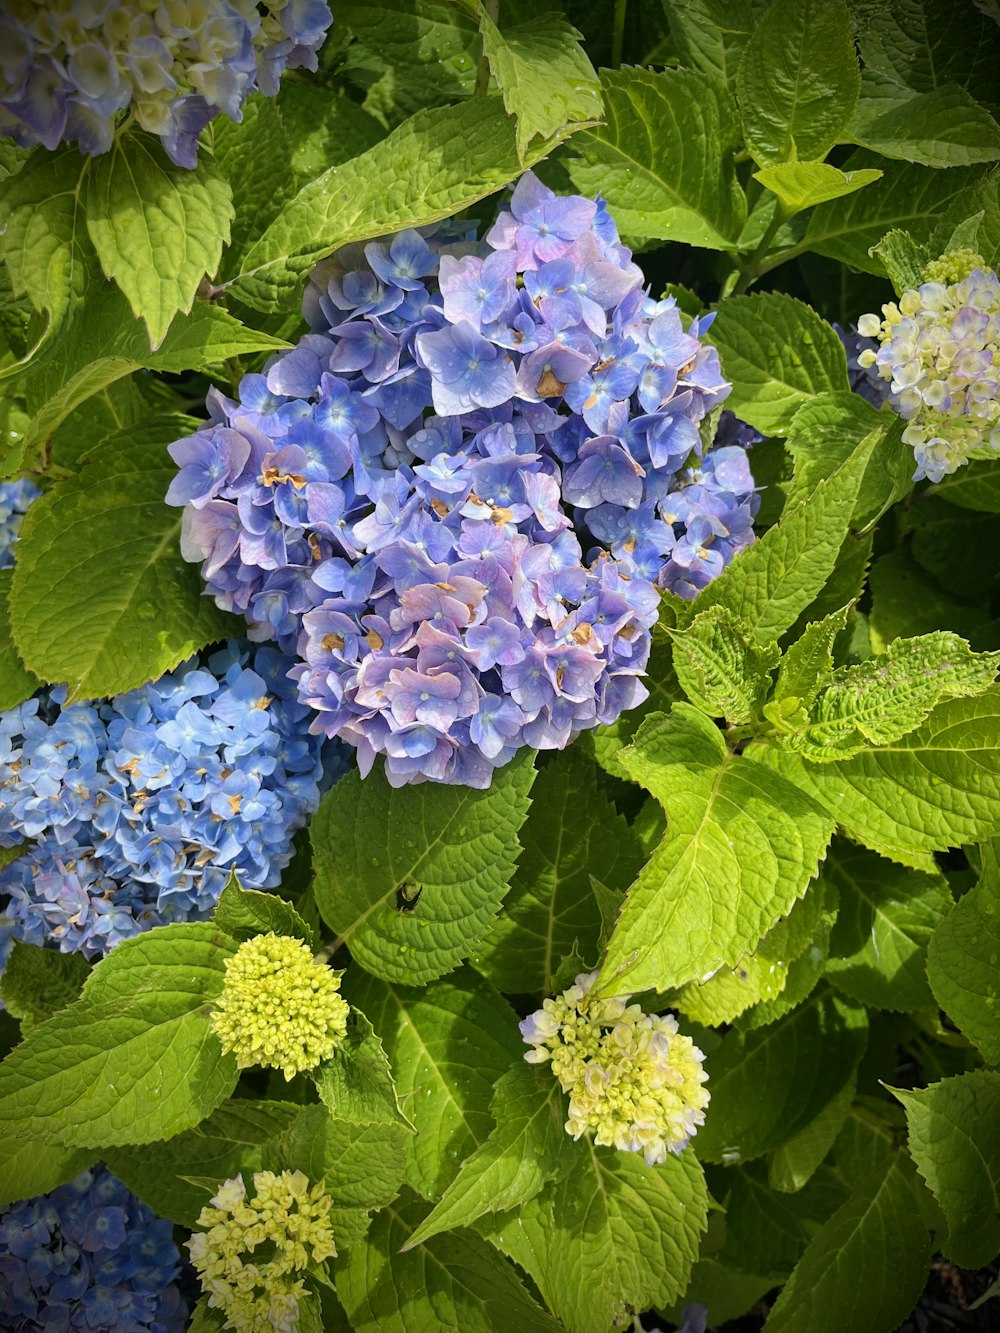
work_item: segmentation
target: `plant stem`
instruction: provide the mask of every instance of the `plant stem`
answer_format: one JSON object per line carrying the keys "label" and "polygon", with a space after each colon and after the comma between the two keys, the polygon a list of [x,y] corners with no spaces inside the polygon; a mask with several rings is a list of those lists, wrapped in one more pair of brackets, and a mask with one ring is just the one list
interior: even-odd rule
{"label": "plant stem", "polygon": [[[484,96],[488,93],[491,73],[484,42],[483,41],[480,60],[477,72],[474,92],[474,96]],[[497,23],[500,6],[500,0],[482,0],[482,7],[486,15],[493,23]]]}
{"label": "plant stem", "polygon": [[732,294],[737,295],[745,293],[766,270],[765,265],[766,257],[776,234],[791,215],[782,208],[780,201],[776,199],[774,214],[760,241],[750,257],[733,289]]}
{"label": "plant stem", "polygon": [[613,22],[611,66],[616,69],[621,65],[623,53],[627,7],[628,0],[615,0],[615,6]]}

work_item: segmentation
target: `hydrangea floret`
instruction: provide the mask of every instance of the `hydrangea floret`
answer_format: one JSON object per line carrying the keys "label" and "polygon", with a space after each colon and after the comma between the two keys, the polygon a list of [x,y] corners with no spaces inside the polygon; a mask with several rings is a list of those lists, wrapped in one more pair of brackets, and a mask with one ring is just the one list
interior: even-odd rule
{"label": "hydrangea floret", "polygon": [[127,109],[141,127],[161,137],[169,158],[184,168],[196,167],[198,134],[219,113],[239,122],[246,97],[256,90],[273,97],[285,68],[318,68],[317,52],[333,19],[325,0],[160,0],[50,0],[10,0],[0,16],[0,131],[26,147],[41,144],[52,150],[62,142],[75,142],[85,154],[99,154],[111,148],[118,114]]}
{"label": "hydrangea floret", "polygon": [[103,702],[67,704],[63,687],[47,690],[0,716],[0,847],[29,846],[0,873],[0,916],[18,939],[95,956],[147,928],[175,921],[207,919],[231,872],[235,870],[246,888],[274,888],[292,855],[292,836],[317,807],[322,789],[345,767],[330,745],[307,731],[308,710],[297,700],[280,652],[233,641],[223,649],[189,661],[153,683]]}
{"label": "hydrangea floret", "polygon": [[0,1211],[0,1326],[9,1333],[37,1333],[73,1329],[100,1330],[104,1333],[179,1333],[186,1327],[188,1311],[175,1280],[180,1270],[180,1254],[174,1242],[172,1223],[156,1215],[107,1170],[95,1167],[46,1195],[15,1204]]}
{"label": "hydrangea floret", "polygon": [[578,975],[574,984],[557,997],[544,1000],[542,1007],[519,1024],[523,1038],[532,1048],[524,1057],[530,1063],[548,1062],[570,1102],[565,1130],[575,1139],[591,1135],[595,1143],[631,1152],[642,1152],[647,1166],[664,1162],[668,1151],[679,1155],[703,1121],[708,1099],[702,1052],[681,1032],[673,1015],[648,1015],[627,996],[604,998],[591,995],[598,972]]}
{"label": "hydrangea floret", "polygon": [[349,1007],[340,995],[340,975],[315,958],[302,941],[270,932],[245,941],[225,963],[225,981],[211,1012],[211,1025],[225,1050],[233,1053],[240,1069],[256,1065],[281,1069],[287,1081],[329,1058],[345,1037]]}
{"label": "hydrangea floret", "polygon": [[329,1216],[331,1202],[321,1183],[312,1186],[302,1171],[275,1173],[264,1171],[253,1174],[255,1197],[248,1199],[242,1175],[225,1181],[198,1219],[198,1229],[187,1243],[192,1262],[199,1275],[209,1306],[223,1311],[226,1328],[245,1333],[296,1333],[299,1321],[299,1303],[306,1291],[303,1275],[310,1265],[318,1265],[336,1254]]}
{"label": "hydrangea floret", "polygon": [[28,478],[16,481],[0,483],[0,569],[11,568],[14,562],[14,547],[18,539],[20,528],[25,514],[30,505],[42,493]]}
{"label": "hydrangea floret", "polygon": [[860,335],[878,341],[861,352],[857,362],[862,369],[874,368],[889,385],[891,406],[907,423],[902,439],[913,448],[917,464],[914,478],[938,482],[973,458],[994,457],[1000,452],[1000,279],[971,251],[955,251],[928,266],[928,280],[882,307],[882,319],[873,314],[862,315],[857,324]]}
{"label": "hydrangea floret", "polygon": [[602,200],[557,196],[528,172],[482,242],[469,227],[447,224],[345,249],[314,271],[304,301],[312,333],[240,383],[238,400],[211,391],[209,424],[170,449],[180,469],[166,498],[185,507],[183,553],[201,564],[207,589],[224,608],[246,615],[253,639],[274,639],[293,657],[300,698],[319,713],[315,726],[356,746],[362,774],[382,755],[390,783],[434,780],[484,787],[520,747],[563,748],[579,731],[610,722],[647,697],[642,683],[661,587],[692,598],[750,541],[757,499],[742,440],[704,451],[699,427],[729,391],[715,350],[700,340],[711,318],[685,320],[673,299],[652,299]]}

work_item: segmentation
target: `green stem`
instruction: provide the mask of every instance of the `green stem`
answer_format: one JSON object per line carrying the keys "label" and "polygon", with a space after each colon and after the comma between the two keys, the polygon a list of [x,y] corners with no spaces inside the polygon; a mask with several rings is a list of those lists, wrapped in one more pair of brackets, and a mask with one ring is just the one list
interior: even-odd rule
{"label": "green stem", "polygon": [[[489,62],[483,41],[481,57],[477,71],[474,93],[475,96],[484,96],[488,93],[491,74]],[[486,16],[495,24],[497,24],[500,6],[500,0],[482,0],[482,8]]]}
{"label": "green stem", "polygon": [[784,210],[779,200],[776,200],[774,214],[760,241],[750,257],[731,293],[737,295],[745,293],[767,269],[766,258],[774,239],[781,227],[791,215]]}
{"label": "green stem", "polygon": [[613,22],[611,66],[616,69],[621,65],[623,53],[627,7],[628,0],[615,0],[615,6]]}

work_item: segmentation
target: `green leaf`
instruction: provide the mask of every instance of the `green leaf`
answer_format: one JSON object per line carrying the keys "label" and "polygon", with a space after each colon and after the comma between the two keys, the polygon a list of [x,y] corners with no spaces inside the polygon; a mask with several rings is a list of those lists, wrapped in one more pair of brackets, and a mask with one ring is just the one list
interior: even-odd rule
{"label": "green leaf", "polygon": [[410,984],[422,984],[453,969],[475,948],[491,925],[511,879],[520,848],[517,833],[527,813],[534,772],[530,751],[496,772],[488,790],[431,783],[392,788],[380,768],[363,781],[355,772],[338,782],[322,802],[311,824],[317,906],[328,925],[350,944],[353,959],[377,975]]}
{"label": "green leaf", "polygon": [[716,605],[697,615],[686,629],[676,631],[673,637],[673,663],[676,676],[690,701],[710,717],[721,717],[733,725],[748,723],[757,712],[770,689],[771,675],[780,657],[778,646],[773,640],[763,644],[754,641],[745,625],[734,612],[724,605]]}
{"label": "green leaf", "polygon": [[302,280],[317,261],[348,242],[366,240],[408,227],[418,227],[449,217],[505,186],[513,177],[545,156],[552,146],[551,140],[534,144],[525,160],[519,159],[515,139],[515,123],[506,116],[500,97],[481,97],[459,105],[418,112],[372,148],[347,163],[330,169],[299,191],[245,256],[241,272],[230,286],[234,296],[259,310],[290,309],[298,305]]}
{"label": "green leaf", "polygon": [[846,1329],[891,1329],[897,1327],[915,1304],[925,1284],[930,1258],[930,1242],[912,1192],[905,1160],[899,1154],[888,1159],[834,1214],[814,1236],[763,1325],[767,1333],[796,1333],[805,1328],[811,1333],[842,1333]]}
{"label": "green leaf", "polygon": [[[291,137],[286,131],[284,103],[261,94],[251,94],[243,104],[241,121],[237,123],[224,116],[217,117],[212,124],[215,164],[228,184],[231,198],[241,203],[232,220],[231,244],[222,262],[221,275],[226,278],[236,271],[238,258],[263,232],[296,190],[295,165]],[[325,111],[328,100],[317,87],[288,80],[287,84],[315,91]],[[206,269],[211,277],[220,263],[218,259]],[[314,174],[332,164],[326,161],[321,163]],[[199,168],[206,157],[201,154]]]}
{"label": "green leaf", "polygon": [[754,177],[777,196],[786,214],[790,216],[814,205],[846,196],[880,179],[883,173],[875,168],[845,172],[823,161],[791,161],[763,167],[754,173]]}
{"label": "green leaf", "polygon": [[209,923],[161,927],[121,943],[94,968],[79,1000],[33,1029],[0,1066],[0,1118],[13,1136],[68,1147],[100,1147],[153,1142],[190,1128],[224,1101],[236,1084],[237,1072],[233,1056],[223,1053],[209,1023],[206,1007],[222,987],[225,959],[233,954],[236,945]]}
{"label": "green leaf", "polygon": [[450,0],[347,0],[337,9],[336,24],[344,23],[371,56],[366,81],[374,77],[375,70],[384,70],[381,90],[369,88],[366,105],[377,114],[390,115],[394,95],[405,114],[423,105],[455,101],[473,92],[481,49],[475,3],[455,3]]}
{"label": "green leaf", "polygon": [[875,562],[870,577],[871,604],[869,627],[871,646],[875,651],[883,651],[899,636],[948,628],[971,640],[977,639],[989,612],[984,601],[978,605],[958,597],[951,587],[946,591],[906,550],[898,549],[883,556]]}
{"label": "green leaf", "polygon": [[628,893],[609,946],[599,986],[604,994],[666,989],[700,978],[724,964],[735,966],[801,895],[814,874],[832,832],[833,820],[788,782],[774,783],[764,766],[728,752],[717,728],[688,704],[676,704],[669,718],[657,714],[647,720],[622,760],[633,777],[654,794],[667,812],[667,834]]}
{"label": "green leaf", "polygon": [[23,1031],[48,1018],[77,998],[90,970],[89,964],[82,955],[75,953],[64,954],[54,949],[44,948],[15,939],[3,973],[0,977],[0,994],[8,1011],[21,1021]]}
{"label": "green leaf", "polygon": [[870,748],[850,759],[815,766],[788,752],[752,744],[747,753],[774,767],[828,809],[852,838],[892,859],[911,866],[920,854],[1000,835],[1000,689],[994,687],[976,698],[949,700],[939,705],[921,727],[891,744]]}
{"label": "green leaf", "polygon": [[507,1212],[532,1198],[565,1169],[571,1156],[563,1124],[566,1112],[562,1091],[549,1068],[520,1063],[498,1079],[490,1110],[497,1124],[487,1141],[463,1162],[459,1172],[442,1197],[405,1243],[407,1250],[441,1232],[467,1225],[487,1212]]}
{"label": "green leaf", "polygon": [[951,504],[967,510],[990,513],[1000,513],[1000,469],[994,468],[989,460],[971,462],[946,478],[936,486],[936,493]]}
{"label": "green leaf", "polygon": [[516,145],[519,156],[524,156],[533,138],[551,139],[563,126],[575,122],[593,121],[601,116],[602,106],[599,80],[580,43],[581,35],[559,14],[549,13],[500,29],[483,7],[479,19],[483,49],[509,114],[517,117]]}
{"label": "green leaf", "polygon": [[459,1164],[490,1136],[494,1124],[489,1109],[494,1083],[524,1052],[514,1011],[490,985],[465,971],[451,981],[440,981],[421,991],[398,987],[351,969],[347,976],[349,999],[366,1013],[386,1048],[393,1070],[401,1107],[418,1132],[410,1142],[407,1182],[427,1198],[438,1198],[459,1170]]}
{"label": "green leaf", "polygon": [[850,1111],[855,1095],[855,1079],[851,1078],[806,1126],[772,1153],[768,1165],[768,1180],[772,1188],[788,1193],[797,1193],[812,1179],[836,1140]]}
{"label": "green leaf", "polygon": [[948,1078],[925,1089],[909,1091],[890,1089],[906,1109],[909,1151],[948,1221],[948,1239],[941,1241],[941,1250],[962,1268],[976,1269],[991,1263],[1000,1248],[1000,1137],[996,1131],[1000,1122],[1000,1072],[979,1070]]}
{"label": "green leaf", "polygon": [[803,5],[797,0],[774,0],[745,47],[738,74],[738,96],[747,145],[758,164],[821,159],[838,140],[850,119],[859,95],[860,77],[850,16],[842,0],[826,0],[820,5]]}
{"label": "green leaf", "polygon": [[881,427],[865,437],[839,466],[793,509],[786,511],[781,519],[698,595],[698,609],[721,603],[736,612],[759,641],[777,639],[792,627],[801,613],[814,602],[835,569],[843,545],[848,536],[866,471],[883,452],[886,435]]}
{"label": "green leaf", "polygon": [[786,445],[794,460],[794,477],[785,506],[790,509],[840,466],[872,431],[881,430],[885,439],[870,460],[859,491],[854,516],[856,522],[870,523],[894,503],[912,492],[913,454],[902,441],[903,424],[897,419],[888,418],[855,393],[839,391],[819,395],[803,404],[796,412],[789,428]]}
{"label": "green leaf", "polygon": [[574,185],[583,195],[603,194],[624,237],[636,243],[659,240],[679,241],[711,249],[734,248],[746,217],[746,201],[736,179],[731,153],[738,141],[735,109],[728,93],[705,74],[674,68],[657,73],[636,67],[602,72],[606,126],[580,133],[566,164]]}
{"label": "green leaf", "polygon": [[40,683],[35,675],[25,668],[12,638],[9,613],[9,599],[13,571],[3,569],[0,573],[0,712],[9,710],[31,697]]}
{"label": "green leaf", "polygon": [[975,886],[953,907],[948,915],[937,927],[928,946],[927,975],[934,997],[959,1029],[977,1045],[988,1063],[1000,1065],[1000,1028],[997,1023],[1000,1001],[1000,862],[996,843],[987,843],[982,851],[982,874]]}
{"label": "green leaf", "polygon": [[336,1290],[356,1333],[423,1333],[431,1329],[454,1329],[469,1333],[556,1333],[560,1327],[535,1301],[520,1282],[513,1269],[477,1235],[463,1230],[438,1236],[409,1252],[401,1253],[427,1207],[405,1195],[398,1203],[388,1206],[376,1215],[367,1238],[336,1261]]}
{"label": "green leaf", "polygon": [[934,1006],[926,974],[927,945],[932,934],[952,906],[951,894],[943,875],[929,876],[891,863],[862,848],[838,841],[833,844],[820,876],[839,890],[840,913],[831,938],[826,974],[838,988],[853,999],[877,1009],[912,1011]]}
{"label": "green leaf", "polygon": [[[264,1169],[262,1151],[269,1140],[294,1122],[300,1108],[290,1103],[237,1098],[226,1103],[196,1126],[166,1141],[103,1151],[107,1166],[157,1213],[184,1227],[194,1227],[201,1210],[221,1183],[242,1173],[247,1183],[254,1172]],[[198,1178],[214,1182],[211,1188],[194,1182]]]}
{"label": "green leaf", "polygon": [[644,859],[633,832],[598,786],[596,766],[578,745],[550,758],[539,770],[532,791],[532,804],[520,835],[523,849],[501,912],[472,956],[473,964],[503,990],[516,993],[552,993],[552,981],[561,959],[572,951],[575,942],[587,956],[595,956],[602,924],[599,902],[589,887],[594,876],[607,888],[624,889],[631,882]]}
{"label": "green leaf", "polygon": [[347,1035],[329,1060],[315,1072],[315,1081],[320,1097],[337,1119],[358,1125],[397,1125],[407,1129],[411,1128],[398,1103],[390,1065],[381,1041],[366,1016],[353,1009],[349,1018]]}
{"label": "green leaf", "polygon": [[729,298],[721,303],[709,339],[719,350],[724,374],[734,384],[729,406],[764,434],[786,434],[797,409],[817,394],[848,389],[846,355],[837,333],[806,304],[780,292]]}
{"label": "green leaf", "polygon": [[338,1118],[320,1104],[302,1107],[289,1126],[264,1145],[262,1156],[264,1170],[302,1170],[312,1182],[322,1181],[334,1202],[331,1217],[337,1249],[349,1247],[348,1229],[361,1224],[361,1235],[367,1228],[367,1213],[390,1203],[398,1192],[405,1170],[407,1132],[401,1124],[356,1125]]}
{"label": "green leaf", "polygon": [[973,168],[956,168],[944,173],[935,169],[909,163],[894,163],[865,151],[859,151],[842,164],[845,172],[876,167],[883,169],[883,179],[846,199],[820,204],[810,213],[804,238],[798,248],[809,249],[862,271],[881,276],[884,271],[880,261],[869,252],[888,231],[897,228],[910,232],[917,242],[925,242],[941,221],[941,216],[963,188],[976,182],[980,174]]}
{"label": "green leaf", "polygon": [[244,890],[234,869],[223,889],[212,917],[219,928],[238,941],[242,942],[270,932],[303,940],[313,950],[316,946],[316,940],[312,931],[290,902],[275,895],[255,890]]}
{"label": "green leaf", "polygon": [[945,87],[923,94],[915,95],[863,82],[862,95],[845,136],[849,141],[888,157],[938,168],[993,161],[1000,159],[1000,125],[961,88]]}
{"label": "green leaf", "polygon": [[756,15],[754,0],[671,0],[664,4],[672,38],[681,64],[712,76],[721,83],[734,87],[740,58],[754,28]]}
{"label": "green leaf", "polygon": [[573,1149],[571,1170],[516,1212],[492,1219],[482,1231],[533,1277],[548,1305],[573,1333],[605,1333],[623,1310],[642,1310],[671,1303],[685,1290],[706,1222],[707,1196],[701,1168],[690,1150],[655,1167],[646,1167],[640,1156],[595,1146],[585,1138]]}
{"label": "green leaf", "polygon": [[[291,151],[291,165],[296,176],[304,181],[312,180],[330,167],[345,162],[369,149],[385,135],[385,128],[349,96],[345,88],[340,86],[323,87],[311,81],[284,78],[276,102]],[[389,29],[383,24],[382,40],[389,41]],[[271,104],[272,99],[261,99]]]}
{"label": "green leaf", "polygon": [[745,1033],[733,1029],[705,1060],[711,1102],[697,1139],[699,1156],[708,1161],[736,1161],[752,1159],[781,1146],[809,1124],[850,1081],[866,1046],[867,1013],[831,995],[821,993],[766,1028]]}
{"label": "green leaf", "polygon": [[801,636],[788,647],[782,658],[774,691],[774,700],[780,704],[793,701],[807,709],[833,671],[833,645],[837,635],[845,628],[849,607],[844,607],[820,620],[810,623]]}
{"label": "green leaf", "polygon": [[69,683],[69,701],[123,693],[163,674],[206,644],[233,632],[235,621],[202,594],[199,571],[180,557],[181,511],[164,505],[163,496],[177,469],[166,451],[167,443],[195,429],[199,423],[188,417],[166,416],[140,430],[130,429],[109,440],[79,474],[53,488],[30,508],[23,525],[10,602],[12,631],[26,666],[45,680]]}
{"label": "green leaf", "polygon": [[791,964],[809,948],[820,925],[824,906],[824,895],[821,888],[814,888],[794,904],[787,917],[771,928],[752,952],[743,957],[734,967],[722,967],[705,980],[691,982],[680,990],[673,1002],[687,1017],[707,1026],[717,1026],[731,1022],[753,1005],[774,1000],[784,989]]}
{"label": "green leaf", "polygon": [[34,416],[22,439],[9,451],[5,466],[11,476],[43,465],[53,434],[77,407],[115,382],[141,368],[170,373],[203,367],[254,351],[277,351],[288,346],[281,340],[247,328],[223,309],[199,301],[188,318],[175,324],[157,352],[150,352],[145,325],[132,317],[122,293],[109,284],[86,303],[47,354],[32,367],[25,389]]}
{"label": "green leaf", "polygon": [[1000,53],[1000,34],[987,15],[984,0],[971,4],[966,0],[852,0],[857,19],[859,45],[866,68],[878,74],[881,80],[918,93],[928,93],[951,83],[969,88],[973,95],[988,100],[995,91],[995,72]]}
{"label": "green leaf", "polygon": [[0,1138],[0,1206],[32,1199],[49,1192],[70,1180],[93,1163],[95,1154],[90,1150],[69,1149],[26,1141],[7,1134]]}
{"label": "green leaf", "polygon": [[104,273],[122,289],[134,314],[146,323],[151,349],[160,346],[175,314],[191,310],[200,281],[217,270],[224,243],[228,243],[234,211],[232,190],[208,154],[201,153],[196,169],[180,168],[168,160],[157,137],[134,129],[116,137],[110,151],[93,158],[87,180],[86,225]]}
{"label": "green leaf", "polygon": [[732,1183],[726,1206],[726,1239],[720,1257],[750,1272],[787,1276],[808,1244],[811,1216],[817,1205],[826,1202],[827,1190],[813,1190],[792,1197],[778,1192],[769,1184],[763,1164],[754,1163],[726,1172]]}
{"label": "green leaf", "polygon": [[36,310],[48,312],[49,320],[42,342],[52,338],[69,314],[81,304],[96,273],[95,257],[86,235],[84,206],[85,178],[89,163],[71,145],[52,153],[35,154],[14,178],[5,182],[0,217],[0,254],[7,263],[14,295],[26,294]]}
{"label": "green leaf", "polygon": [[975,697],[989,689],[996,677],[1000,654],[973,654],[965,640],[950,632],[942,631],[910,639],[895,638],[885,654],[874,656],[857,665],[839,669],[813,701],[807,718],[799,728],[782,733],[776,742],[815,762],[828,762],[849,757],[870,746],[887,746],[921,726],[939,702],[951,698]]}
{"label": "green leaf", "polygon": [[932,256],[927,245],[917,243],[909,233],[894,228],[885,235],[877,245],[871,248],[873,255],[878,258],[892,283],[897,296],[909,289],[917,289],[924,280],[924,271]]}

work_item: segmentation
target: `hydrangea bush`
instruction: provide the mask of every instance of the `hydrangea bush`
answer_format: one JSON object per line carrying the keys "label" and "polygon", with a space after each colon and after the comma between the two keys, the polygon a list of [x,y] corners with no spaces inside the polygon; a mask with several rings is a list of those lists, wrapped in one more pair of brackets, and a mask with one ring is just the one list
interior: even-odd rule
{"label": "hydrangea bush", "polygon": [[67,0],[5,6],[0,34],[0,1327],[26,1333],[114,1330],[274,1333],[926,1332],[996,1322],[1000,1127],[1000,599],[998,17],[986,0],[779,0],[523,5],[521,1]]}

